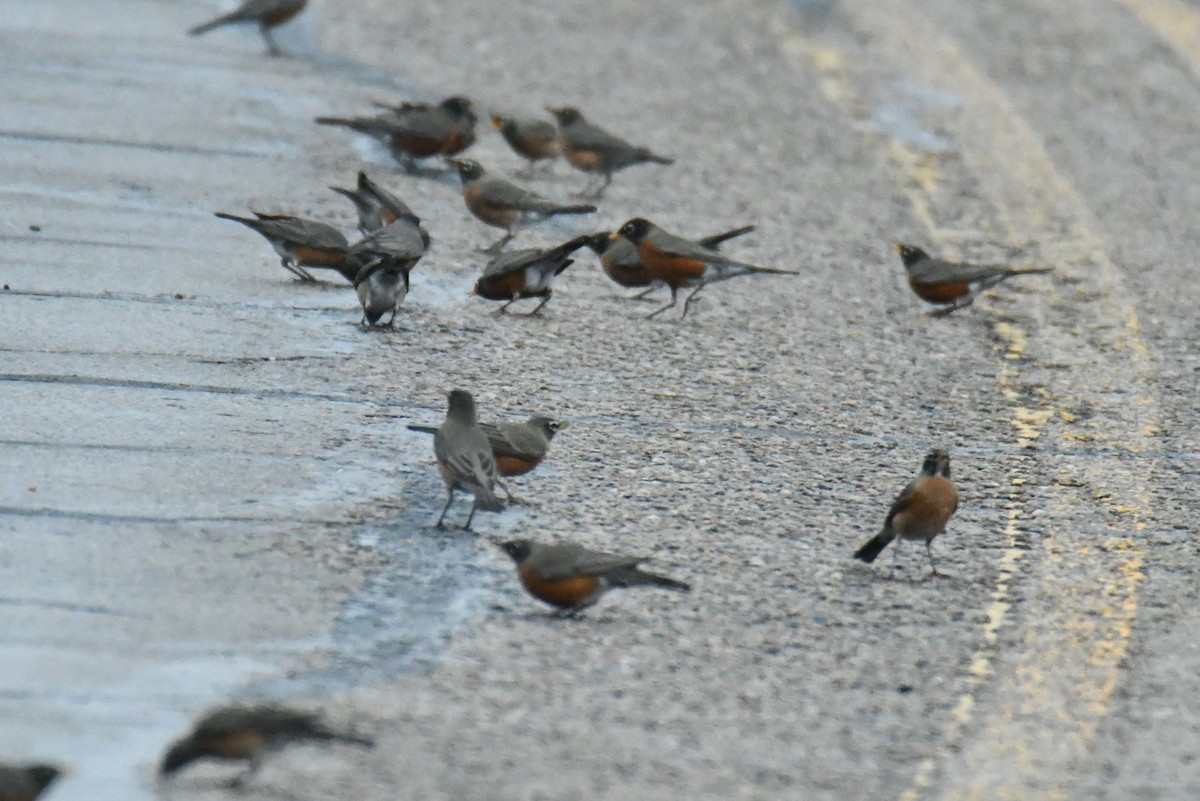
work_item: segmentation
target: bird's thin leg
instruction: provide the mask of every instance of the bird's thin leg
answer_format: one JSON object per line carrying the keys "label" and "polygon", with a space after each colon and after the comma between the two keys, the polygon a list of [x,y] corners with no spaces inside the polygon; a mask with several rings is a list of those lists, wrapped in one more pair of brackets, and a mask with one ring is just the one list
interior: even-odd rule
{"label": "bird's thin leg", "polygon": [[602,182],[599,187],[592,192],[588,197],[592,199],[596,199],[602,197],[612,180],[612,175],[609,173],[604,173]]}
{"label": "bird's thin leg", "polygon": [[274,57],[278,57],[283,54],[274,39],[269,26],[264,23],[260,25],[260,31],[269,48],[269,54]]}
{"label": "bird's thin leg", "polygon": [[549,302],[552,294],[551,290],[547,289],[543,298],[539,304],[529,313],[529,317],[535,315]]}
{"label": "bird's thin leg", "polygon": [[692,303],[701,299],[697,297],[704,287],[703,283],[691,293],[689,295],[685,301],[684,310],[680,318],[681,322],[686,316],[691,307]]}
{"label": "bird's thin leg", "polygon": [[498,253],[515,237],[515,233],[510,228],[507,233],[501,238],[487,247],[482,252],[490,254],[494,254]]}
{"label": "bird's thin leg", "polygon": [[301,266],[295,260],[285,257],[281,261],[282,266],[290,272],[297,276],[300,280],[312,283],[316,283],[315,277]]}
{"label": "bird's thin leg", "polygon": [[631,300],[646,300],[648,295],[655,291],[657,287],[653,285],[648,288],[637,294],[628,298]]}
{"label": "bird's thin leg", "polygon": [[463,527],[463,530],[467,531],[471,531],[471,524],[477,508],[477,501],[473,499],[472,503],[471,510],[468,517],[466,522]]}
{"label": "bird's thin leg", "polygon": [[931,548],[932,539],[926,540],[926,541],[927,553],[929,560],[933,577],[942,575],[937,571]]}
{"label": "bird's thin leg", "polygon": [[646,319],[650,319],[656,316],[662,312],[674,307],[677,301],[677,290],[675,287],[671,287],[671,299],[669,303],[648,315]]}
{"label": "bird's thin leg", "polygon": [[448,499],[435,525],[435,528],[442,529],[444,518],[454,499],[454,492],[453,488],[450,488],[448,494]]}

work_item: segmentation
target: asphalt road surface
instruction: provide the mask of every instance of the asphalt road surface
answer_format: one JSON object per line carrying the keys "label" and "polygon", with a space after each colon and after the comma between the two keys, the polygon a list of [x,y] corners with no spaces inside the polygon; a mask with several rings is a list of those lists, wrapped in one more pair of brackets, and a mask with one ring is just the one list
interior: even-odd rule
{"label": "asphalt road surface", "polygon": [[[843,0],[839,2],[320,2],[278,34],[291,58],[269,59],[253,29],[223,29],[193,40],[184,31],[231,4],[145,0],[0,0],[0,621],[0,758],[61,760],[72,772],[47,796],[56,800],[223,799],[223,766],[198,767],[161,786],[153,774],[164,745],[209,706],[233,699],[285,699],[377,735],[376,750],[299,748],[277,755],[241,794],[246,799],[946,799],[1195,799],[1200,792],[1200,617],[1195,610],[1198,435],[1194,421],[1200,333],[1194,251],[1200,239],[1200,4],[1178,0]],[[798,277],[746,277],[713,287],[686,321],[629,300],[582,254],[539,317],[524,319],[468,294],[494,232],[468,215],[451,176],[409,177],[368,139],[311,124],[316,115],[365,113],[373,100],[429,99],[467,93],[483,112],[573,104],[610,129],[677,160],[620,172],[597,212],[523,232],[516,245],[553,243],[639,215],[691,236],[753,223],[757,232],[726,247],[738,259],[801,271]],[[349,184],[362,166],[412,205],[435,237],[393,331],[366,331],[348,286],[295,284],[262,240],[212,212],[288,211],[354,228],[349,206],[325,187]],[[488,419],[546,413],[569,422],[540,470],[513,483],[532,504],[478,517],[477,534],[431,529],[444,497],[428,441],[404,423],[440,421],[446,389],[470,388]],[[693,583],[693,593],[614,592],[581,620],[558,620],[520,590],[499,539],[564,539],[652,558],[653,568]],[[963,504],[934,550],[945,578],[931,578],[921,548],[908,543],[869,567],[849,558],[933,446],[949,447]],[[945,256],[1055,267],[1052,275],[1013,279],[952,316],[934,319],[906,287],[891,241],[912,241]],[[472,155],[502,173],[524,165],[483,127]],[[562,162],[532,185],[564,199],[587,181]]]}

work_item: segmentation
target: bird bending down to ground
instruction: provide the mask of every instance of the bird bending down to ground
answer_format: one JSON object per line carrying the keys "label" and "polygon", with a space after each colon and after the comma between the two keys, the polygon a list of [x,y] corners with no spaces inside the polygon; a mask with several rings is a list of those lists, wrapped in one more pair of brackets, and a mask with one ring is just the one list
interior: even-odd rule
{"label": "bird bending down to ground", "polygon": [[160,763],[160,775],[167,778],[194,761],[205,758],[247,762],[247,769],[229,783],[238,787],[260,769],[263,761],[270,753],[292,744],[306,741],[343,743],[365,747],[374,747],[372,739],[354,733],[338,731],[328,726],[319,715],[275,705],[223,707],[208,714],[196,723],[191,733],[172,744]]}
{"label": "bird bending down to ground", "polygon": [[551,285],[556,277],[574,262],[569,256],[588,242],[589,236],[581,236],[555,247],[546,249],[525,249],[499,254],[493,258],[475,285],[474,294],[489,300],[506,301],[499,311],[503,313],[517,300],[528,298],[541,298],[541,302],[528,315],[537,314],[549,301],[552,295]]}
{"label": "bird bending down to ground", "polygon": [[653,586],[685,592],[690,590],[690,585],[668,577],[640,570],[639,565],[645,559],[621,556],[589,550],[575,543],[541,544],[525,539],[518,539],[502,543],[500,547],[516,562],[521,583],[531,595],[559,609],[562,613],[576,615],[595,603],[609,590],[622,587]]}

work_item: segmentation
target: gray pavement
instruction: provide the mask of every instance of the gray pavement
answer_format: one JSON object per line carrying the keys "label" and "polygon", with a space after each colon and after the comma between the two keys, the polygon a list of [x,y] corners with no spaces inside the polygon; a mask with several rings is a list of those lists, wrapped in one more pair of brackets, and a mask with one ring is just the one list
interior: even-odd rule
{"label": "gray pavement", "polygon": [[[600,798],[1193,799],[1200,788],[1195,544],[1197,292],[1192,272],[1200,45],[1171,32],[1200,21],[1200,8],[1172,0],[1077,0],[984,6],[929,0],[675,4],[318,2],[278,37],[295,58],[267,59],[253,29],[182,34],[222,5],[142,0],[0,0],[0,139],[0,478],[0,615],[0,758],[61,760],[73,768],[51,799],[223,798],[221,767],[199,768],[160,788],[152,775],[163,746],[205,708],[229,699],[277,698],[316,707],[379,736],[375,751],[300,748],[277,756],[241,795],[251,798],[592,799]],[[539,318],[501,317],[469,292],[494,233],[466,214],[453,179],[404,176],[379,147],[310,119],[366,110],[371,102],[461,93],[490,108],[527,112],[565,102],[678,162],[621,172],[597,213],[524,232],[516,245],[548,244],[640,214],[695,235],[753,222],[759,231],[728,246],[736,258],[803,271],[798,278],[746,278],[711,288],[688,320],[648,320],[582,255]],[[349,205],[324,187],[348,184],[364,165],[422,215],[435,240],[392,332],[364,331],[348,286],[295,284],[262,240],[211,212],[293,212],[354,228]],[[406,421],[437,422],[451,387],[471,388],[488,418],[545,412],[570,421],[544,465],[514,487],[534,504],[478,518],[479,536],[430,528],[444,498],[427,438],[404,430]],[[694,583],[694,593],[616,592],[579,622],[554,619],[517,587],[509,561],[490,542],[516,534],[650,556],[656,569]],[[964,503],[935,551],[947,579],[926,580],[923,553],[909,544],[871,568],[848,559],[931,446],[949,446]],[[1013,280],[964,313],[932,320],[904,284],[893,240],[965,257],[1055,264],[1055,276]],[[484,129],[471,155],[504,172],[523,165]],[[564,198],[586,181],[561,163],[536,188]]]}

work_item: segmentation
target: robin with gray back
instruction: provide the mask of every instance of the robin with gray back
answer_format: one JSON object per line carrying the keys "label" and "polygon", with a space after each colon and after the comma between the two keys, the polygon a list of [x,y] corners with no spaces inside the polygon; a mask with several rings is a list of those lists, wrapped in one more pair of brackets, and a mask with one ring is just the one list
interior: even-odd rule
{"label": "robin with gray back", "polygon": [[318,714],[300,711],[276,705],[230,706],[215,710],[198,721],[191,733],[172,744],[160,763],[160,776],[167,778],[194,761],[204,758],[247,762],[247,769],[228,783],[232,787],[239,787],[261,768],[264,759],[271,753],[292,744],[304,742],[342,743],[370,748],[374,746],[373,740],[358,734],[338,731],[328,726]]}
{"label": "robin with gray back", "polygon": [[449,392],[447,418],[434,434],[433,445],[440,474],[448,489],[448,498],[435,526],[442,529],[445,515],[453,501],[455,490],[465,490],[473,495],[472,509],[463,528],[469,531],[475,512],[479,509],[492,512],[503,511],[504,505],[493,493],[498,480],[497,466],[487,439],[478,426],[475,403],[471,393],[461,390]]}
{"label": "robin with gray back", "polygon": [[552,295],[551,285],[555,278],[574,262],[569,256],[588,242],[589,236],[580,236],[554,248],[544,249],[524,249],[500,254],[494,257],[476,283],[474,294],[489,300],[507,301],[498,311],[503,314],[517,300],[529,298],[541,298],[541,302],[530,312],[529,316],[536,314],[548,303]]}
{"label": "robin with gray back", "polygon": [[488,175],[482,166],[474,160],[451,160],[452,165],[457,169],[463,185],[463,197],[469,211],[480,220],[488,225],[506,230],[507,234],[483,251],[489,253],[497,253],[514,238],[518,230],[557,215],[570,215],[596,212],[596,206],[588,204],[562,204],[551,200],[500,177]]}
{"label": "robin with gray back", "polygon": [[272,56],[281,56],[282,52],[274,41],[271,30],[275,27],[289,21],[303,10],[307,4],[307,0],[247,0],[238,9],[189,30],[189,35],[199,35],[225,25],[243,23],[257,23]]}
{"label": "robin with gray back", "polygon": [[520,580],[525,589],[534,597],[558,608],[563,615],[576,616],[598,601],[610,589],[640,586],[653,586],[687,593],[691,588],[687,583],[641,570],[638,565],[645,560],[589,550],[576,543],[540,544],[524,538],[501,543],[501,547],[516,563]]}
{"label": "robin with gray back", "polygon": [[247,218],[217,211],[216,217],[238,222],[252,229],[266,239],[280,256],[282,266],[302,281],[315,283],[317,279],[304,268],[332,269],[340,273],[349,281],[354,282],[359,265],[347,265],[346,258],[349,248],[349,243],[343,234],[335,228],[324,223],[287,215],[271,215],[255,212],[255,219]]}
{"label": "robin with gray back", "polygon": [[943,316],[971,305],[981,292],[1012,276],[1048,273],[1054,268],[1017,268],[998,265],[980,265],[947,261],[931,257],[919,247],[898,243],[893,245],[899,253],[906,270],[908,282],[915,294],[926,302],[944,307],[931,312],[932,316]]}
{"label": "robin with gray back", "polygon": [[[523,422],[488,423],[484,422],[479,423],[479,428],[485,436],[491,449],[497,468],[498,475],[506,478],[524,475],[537,467],[547,454],[551,441],[558,432],[566,427],[566,423],[544,416],[536,415]],[[408,430],[434,435],[439,430],[435,427],[409,423]],[[516,500],[503,482],[498,479],[497,483],[504,489],[510,503]]]}
{"label": "robin with gray back", "polygon": [[533,176],[535,167],[541,160],[550,163],[562,153],[557,126],[547,120],[492,114],[491,121],[493,129],[498,130],[514,152],[526,159],[529,163],[528,175]]}
{"label": "robin with gray back", "polygon": [[46,764],[12,765],[0,763],[0,801],[36,801],[48,787],[62,775],[63,771],[57,766]]}
{"label": "robin with gray back", "polygon": [[[636,246],[630,241],[624,238],[612,239],[609,232],[602,232],[591,235],[586,243],[598,256],[603,270],[608,277],[619,285],[628,288],[648,288],[630,299],[641,300],[663,282],[651,277],[638,254]],[[715,250],[724,242],[754,231],[756,226],[750,225],[731,230],[701,239],[696,242],[702,246]]]}
{"label": "robin with gray back", "polygon": [[931,550],[931,541],[942,533],[958,506],[958,492],[950,478],[950,458],[945,450],[933,450],[925,458],[919,475],[906,486],[893,502],[880,532],[873,537],[855,552],[854,557],[866,563],[872,563],[895,538],[924,541],[933,575],[938,575]]}
{"label": "robin with gray back", "polygon": [[342,126],[373,137],[384,143],[402,166],[411,173],[416,169],[418,160],[438,156],[450,157],[459,154],[474,143],[476,119],[470,99],[460,96],[450,96],[436,105],[418,102],[408,102],[395,106],[383,106],[386,112],[369,117],[342,118],[336,117],[317,117],[317,124]]}
{"label": "robin with gray back", "polygon": [[678,289],[688,287],[694,288],[685,301],[683,319],[700,292],[709,284],[744,275],[758,274],[797,275],[795,271],[755,266],[728,258],[714,249],[669,233],[643,218],[633,218],[610,236],[615,240],[624,238],[633,244],[647,272],[652,279],[665,283],[671,289],[671,302],[650,314],[649,319],[676,305]]}
{"label": "robin with gray back", "polygon": [[362,325],[375,326],[389,310],[391,314],[385,326],[389,328],[393,327],[396,314],[400,304],[406,296],[410,287],[409,278],[409,269],[405,267],[404,262],[394,257],[379,256],[364,266],[359,272],[354,283],[357,296],[363,309]]}
{"label": "robin with gray back", "polygon": [[630,166],[650,162],[666,165],[674,164],[673,159],[662,157],[643,147],[635,146],[591,123],[574,107],[547,108],[557,119],[562,150],[568,162],[581,171],[599,175],[602,180],[598,188],[587,194],[592,197],[600,197],[611,182],[613,173]]}
{"label": "robin with gray back", "polygon": [[[406,219],[414,226],[420,227],[421,220],[404,202],[369,178],[364,171],[359,171],[356,190],[330,186],[330,189],[349,198],[355,205],[359,218],[359,230],[364,236],[368,236],[378,230],[400,219]],[[428,234],[424,235],[428,247]]]}

